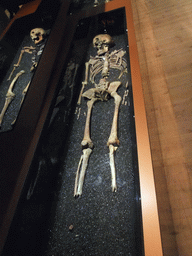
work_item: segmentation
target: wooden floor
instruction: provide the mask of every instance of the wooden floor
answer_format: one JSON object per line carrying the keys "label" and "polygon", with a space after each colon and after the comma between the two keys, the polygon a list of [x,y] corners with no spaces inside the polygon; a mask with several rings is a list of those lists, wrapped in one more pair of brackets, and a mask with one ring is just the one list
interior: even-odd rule
{"label": "wooden floor", "polygon": [[132,4],[133,14],[139,57],[147,116],[154,171],[160,221],[162,236],[163,250],[165,256],[187,256],[192,255],[192,189],[191,183],[192,179],[192,89],[192,0],[131,0]]}

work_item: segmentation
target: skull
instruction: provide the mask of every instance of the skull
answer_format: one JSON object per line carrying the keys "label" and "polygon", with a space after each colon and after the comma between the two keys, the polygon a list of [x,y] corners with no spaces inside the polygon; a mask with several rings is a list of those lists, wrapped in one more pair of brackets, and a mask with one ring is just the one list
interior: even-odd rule
{"label": "skull", "polygon": [[101,34],[96,36],[95,36],[93,40],[93,45],[96,49],[97,47],[97,53],[98,55],[102,55],[109,51],[109,47],[110,49],[113,45],[114,47],[114,42],[111,36],[107,34]]}
{"label": "skull", "polygon": [[30,36],[32,40],[35,44],[37,44],[43,40],[45,38],[46,34],[45,30],[42,28],[35,28],[30,31]]}

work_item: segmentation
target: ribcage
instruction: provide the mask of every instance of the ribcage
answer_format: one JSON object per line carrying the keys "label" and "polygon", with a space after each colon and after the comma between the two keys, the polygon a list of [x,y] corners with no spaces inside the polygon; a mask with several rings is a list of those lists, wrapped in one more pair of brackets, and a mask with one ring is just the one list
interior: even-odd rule
{"label": "ribcage", "polygon": [[[109,70],[110,72],[110,68],[120,70],[122,74],[125,70],[126,72],[127,64],[126,60],[122,57],[124,54],[124,52],[122,50],[118,52],[116,51],[115,53],[111,53],[108,57],[108,62]],[[104,59],[106,57],[97,57],[93,58],[93,56],[90,60],[90,76],[89,78],[91,82],[95,84],[95,82],[94,80],[96,75],[103,71],[104,65]]]}

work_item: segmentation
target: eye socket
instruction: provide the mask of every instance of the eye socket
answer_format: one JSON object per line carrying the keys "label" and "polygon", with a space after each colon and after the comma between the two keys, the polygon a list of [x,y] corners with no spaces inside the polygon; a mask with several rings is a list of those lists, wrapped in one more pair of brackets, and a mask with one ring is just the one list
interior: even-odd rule
{"label": "eye socket", "polygon": [[98,44],[99,42],[99,38],[96,38],[95,40],[95,44]]}

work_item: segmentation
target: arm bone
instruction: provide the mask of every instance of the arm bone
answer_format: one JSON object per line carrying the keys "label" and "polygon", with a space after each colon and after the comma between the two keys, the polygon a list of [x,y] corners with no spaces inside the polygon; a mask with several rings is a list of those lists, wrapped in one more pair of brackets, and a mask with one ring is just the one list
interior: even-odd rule
{"label": "arm bone", "polygon": [[82,86],[79,97],[77,104],[80,105],[81,104],[81,100],[84,88],[85,84],[86,86],[88,82],[89,68],[89,62],[86,62],[85,65],[86,66],[85,73],[85,79],[83,83],[82,81]]}

